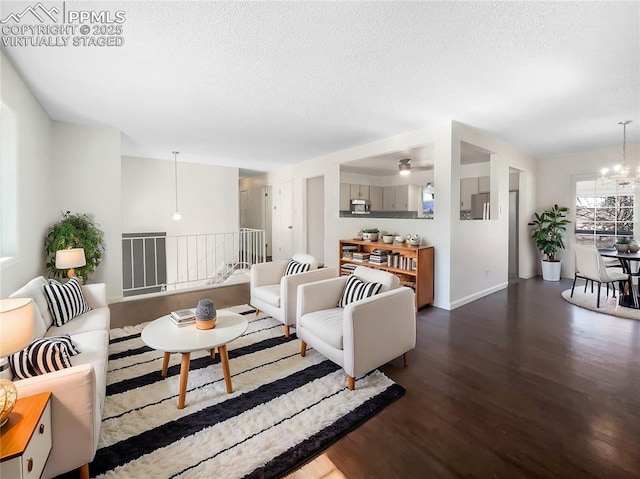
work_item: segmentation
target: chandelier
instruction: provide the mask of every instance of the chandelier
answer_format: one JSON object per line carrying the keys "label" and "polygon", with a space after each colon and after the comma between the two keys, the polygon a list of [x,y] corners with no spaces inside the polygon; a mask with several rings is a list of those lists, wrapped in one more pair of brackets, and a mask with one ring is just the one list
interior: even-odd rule
{"label": "chandelier", "polygon": [[602,169],[601,181],[606,184],[614,182],[619,186],[633,186],[640,185],[640,167],[635,172],[631,172],[631,168],[627,162],[626,157],[626,126],[632,121],[630,120],[622,121],[617,123],[623,126],[623,157],[622,164],[615,165],[611,174],[607,168]]}

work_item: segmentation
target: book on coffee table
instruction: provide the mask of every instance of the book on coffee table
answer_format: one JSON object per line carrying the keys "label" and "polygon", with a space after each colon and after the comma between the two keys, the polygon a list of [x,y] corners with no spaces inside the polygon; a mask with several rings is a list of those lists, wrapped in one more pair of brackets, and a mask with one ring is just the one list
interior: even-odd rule
{"label": "book on coffee table", "polygon": [[196,323],[195,317],[190,319],[184,320],[177,320],[170,316],[170,319],[173,324],[178,327],[182,327],[191,325]]}
{"label": "book on coffee table", "polygon": [[195,321],[195,309],[184,309],[182,310],[174,311],[170,313],[171,319],[177,322],[186,322]]}

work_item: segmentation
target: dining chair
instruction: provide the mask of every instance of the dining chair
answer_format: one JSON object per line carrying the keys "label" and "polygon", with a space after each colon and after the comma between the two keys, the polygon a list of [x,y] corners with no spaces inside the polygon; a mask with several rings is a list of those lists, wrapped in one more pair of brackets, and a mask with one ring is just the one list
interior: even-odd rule
{"label": "dining chair", "polygon": [[613,287],[613,296],[615,299],[615,282],[627,282],[629,279],[629,275],[608,270],[604,262],[602,257],[596,247],[592,245],[574,245],[574,249],[576,257],[576,269],[573,283],[571,291],[571,297],[573,297],[576,280],[579,278],[598,283],[597,296],[597,307],[600,308],[600,296],[602,282],[608,285],[611,283]]}

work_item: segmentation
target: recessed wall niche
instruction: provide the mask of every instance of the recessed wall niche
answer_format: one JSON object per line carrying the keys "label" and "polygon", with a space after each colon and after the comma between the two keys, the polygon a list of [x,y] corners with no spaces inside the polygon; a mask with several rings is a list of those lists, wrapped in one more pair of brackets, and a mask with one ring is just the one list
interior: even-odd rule
{"label": "recessed wall niche", "polygon": [[490,220],[490,187],[491,183],[490,172],[490,160],[491,152],[478,146],[460,141],[460,220]]}
{"label": "recessed wall niche", "polygon": [[401,151],[397,151],[355,160],[341,164],[340,169],[340,217],[356,217],[361,216],[378,218],[433,219],[436,211],[436,199],[434,177],[433,144],[428,144]]}

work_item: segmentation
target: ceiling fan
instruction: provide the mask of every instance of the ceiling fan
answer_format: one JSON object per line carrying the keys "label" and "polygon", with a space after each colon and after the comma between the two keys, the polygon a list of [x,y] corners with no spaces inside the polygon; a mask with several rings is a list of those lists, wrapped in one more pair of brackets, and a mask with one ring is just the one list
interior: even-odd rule
{"label": "ceiling fan", "polygon": [[411,166],[411,158],[407,158],[398,160],[398,166],[399,174],[403,176],[409,175],[413,171],[427,171],[433,169],[433,165],[427,166]]}

